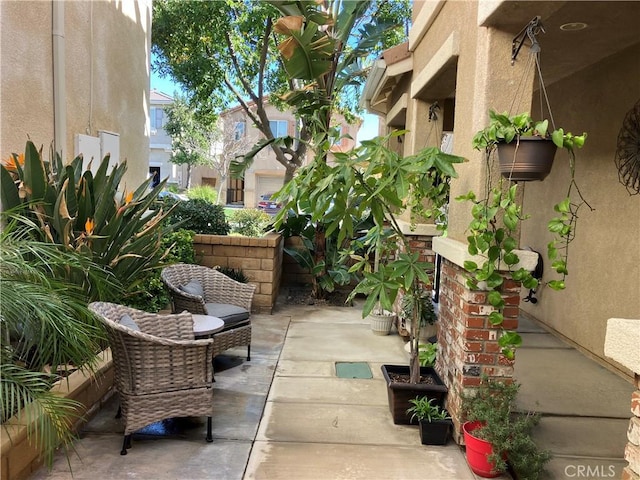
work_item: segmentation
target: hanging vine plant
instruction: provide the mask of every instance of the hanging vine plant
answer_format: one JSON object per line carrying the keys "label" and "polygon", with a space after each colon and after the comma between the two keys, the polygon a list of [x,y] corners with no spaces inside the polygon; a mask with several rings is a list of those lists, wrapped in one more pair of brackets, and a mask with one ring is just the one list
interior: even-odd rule
{"label": "hanging vine plant", "polygon": [[[575,150],[583,147],[587,134],[576,135],[555,127],[539,66],[539,47],[532,32],[530,37],[533,43],[529,66],[536,65],[550,120],[533,120],[528,112],[514,115],[489,111],[490,124],[473,137],[473,148],[484,152],[488,174],[484,193],[478,197],[473,191],[456,199],[472,202],[472,219],[468,228],[468,253],[483,259],[479,261],[466,261],[463,266],[468,273],[467,286],[472,289],[482,289],[487,291],[487,299],[494,309],[488,318],[493,326],[500,327],[504,320],[503,312],[505,305],[501,292],[505,274],[528,289],[536,289],[539,281],[527,270],[518,266],[520,259],[516,253],[518,244],[517,235],[520,229],[520,223],[528,218],[517,200],[518,182],[511,185],[511,181],[542,180],[548,172],[536,178],[522,173],[515,165],[515,157],[525,141],[532,138],[552,144],[551,157],[555,155],[556,147],[567,151],[570,180],[565,197],[553,207],[555,214],[547,226],[553,237],[546,247],[552,270],[559,276],[546,284],[554,290],[563,290],[568,272],[567,264],[570,244],[575,237],[578,212],[584,204],[593,210],[584,198],[575,180]],[[502,169],[502,175],[496,183],[492,182],[491,169],[493,156],[500,144],[511,144],[511,158]],[[509,360],[514,358],[516,348],[523,341],[517,332],[503,330],[499,340],[502,352]],[[541,27],[537,16],[532,22],[532,29]]]}

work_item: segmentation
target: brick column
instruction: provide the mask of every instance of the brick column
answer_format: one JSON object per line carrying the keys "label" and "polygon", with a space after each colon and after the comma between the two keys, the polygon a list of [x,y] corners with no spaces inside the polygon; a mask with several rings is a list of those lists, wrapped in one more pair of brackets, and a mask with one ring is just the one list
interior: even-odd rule
{"label": "brick column", "polygon": [[632,416],[630,420],[628,432],[628,442],[625,449],[625,459],[630,464],[623,470],[622,477],[623,480],[640,480],[640,373],[635,373],[635,384],[636,390],[632,393],[631,404],[631,408]]}
{"label": "brick column", "polygon": [[[457,443],[462,443],[462,395],[479,386],[482,375],[508,381],[512,380],[514,369],[514,363],[503,356],[498,341],[500,328],[492,326],[488,319],[489,314],[494,311],[494,307],[487,302],[487,291],[469,289],[466,284],[467,273],[462,267],[464,261],[474,259],[467,252],[467,245],[451,239],[436,237],[433,242],[434,251],[443,257],[440,281],[440,299],[438,329],[438,353],[436,363],[436,370],[448,387],[447,408],[451,415],[454,423],[454,438]],[[506,304],[503,311],[504,317],[502,328],[512,330],[517,328],[519,311],[520,293],[520,284],[509,279],[505,279],[501,292]],[[518,251],[523,267],[533,269],[537,261],[537,253]]]}
{"label": "brick column", "polygon": [[614,360],[633,372],[635,376],[634,380],[636,389],[632,394],[631,401],[631,415],[627,436],[628,442],[625,448],[624,457],[628,464],[623,470],[621,478],[625,480],[640,480],[640,354],[638,348],[640,344],[640,319],[630,319],[610,318],[607,322],[607,326],[604,349],[605,355]]}

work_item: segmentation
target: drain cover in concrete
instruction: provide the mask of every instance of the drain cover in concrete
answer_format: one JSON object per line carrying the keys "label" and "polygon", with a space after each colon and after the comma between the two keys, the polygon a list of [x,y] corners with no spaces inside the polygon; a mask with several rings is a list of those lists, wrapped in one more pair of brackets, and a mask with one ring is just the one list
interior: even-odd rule
{"label": "drain cover in concrete", "polygon": [[371,370],[369,366],[366,362],[336,362],[336,374],[338,378],[347,378],[368,379],[372,379],[372,374]]}

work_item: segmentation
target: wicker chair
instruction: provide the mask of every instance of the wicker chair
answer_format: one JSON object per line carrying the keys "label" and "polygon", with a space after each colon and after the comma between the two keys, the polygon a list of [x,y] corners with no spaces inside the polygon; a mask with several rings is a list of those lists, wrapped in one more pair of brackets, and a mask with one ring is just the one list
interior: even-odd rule
{"label": "wicker chair", "polygon": [[131,445],[131,434],[149,424],[168,418],[192,416],[208,416],[206,442],[212,442],[213,376],[212,358],[214,339],[194,339],[192,318],[190,313],[174,315],[158,315],[111,303],[95,302],[88,306],[106,326],[115,370],[115,385],[120,397],[120,411],[125,424],[124,437],[121,454],[126,455]]}
{"label": "wicker chair", "polygon": [[215,335],[214,352],[215,356],[230,348],[247,345],[247,361],[250,361],[251,327],[250,315],[255,286],[235,281],[217,270],[203,266],[188,264],[176,264],[162,269],[161,278],[168,289],[172,299],[172,308],[174,313],[187,311],[193,314],[211,315],[222,319],[225,323],[224,329]]}

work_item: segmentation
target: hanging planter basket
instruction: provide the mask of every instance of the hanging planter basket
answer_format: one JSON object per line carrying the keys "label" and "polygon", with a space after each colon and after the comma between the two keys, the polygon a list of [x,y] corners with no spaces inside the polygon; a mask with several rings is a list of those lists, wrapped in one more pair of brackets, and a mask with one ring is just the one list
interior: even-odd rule
{"label": "hanging planter basket", "polygon": [[529,137],[519,137],[510,143],[498,143],[497,148],[501,174],[505,177],[513,181],[541,181],[550,173],[557,148],[551,139],[547,139],[534,136]]}

